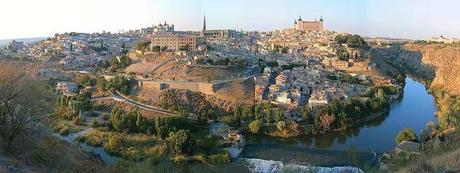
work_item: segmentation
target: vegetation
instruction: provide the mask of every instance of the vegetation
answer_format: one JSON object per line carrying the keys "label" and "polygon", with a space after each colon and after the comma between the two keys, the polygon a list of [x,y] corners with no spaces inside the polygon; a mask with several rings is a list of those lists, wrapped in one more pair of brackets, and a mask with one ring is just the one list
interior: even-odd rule
{"label": "vegetation", "polygon": [[249,129],[251,132],[256,134],[259,133],[260,127],[261,129],[261,124],[259,120],[256,120],[252,121],[249,125]]}
{"label": "vegetation", "polygon": [[122,70],[129,66],[132,63],[130,58],[126,55],[124,55],[120,57],[115,57],[111,59],[106,61],[102,66],[103,68],[108,69],[112,72],[114,72]]}
{"label": "vegetation", "polygon": [[399,132],[395,139],[397,145],[398,144],[399,144],[404,141],[412,141],[416,142],[417,141],[417,137],[413,129],[411,128],[407,128],[403,129],[403,130]]}
{"label": "vegetation", "polygon": [[87,87],[85,86],[90,86],[94,85],[95,81],[88,75],[84,74],[79,74],[78,76],[77,74],[76,80],[75,78],[77,84],[78,84],[80,88]]}
{"label": "vegetation", "polygon": [[47,92],[42,83],[33,80],[29,75],[25,73],[25,69],[17,65],[3,62],[0,65],[0,90],[0,138],[6,141],[6,148],[10,153],[14,153],[14,144],[17,139],[25,135],[32,133],[37,126],[40,126],[40,122],[46,118],[46,113],[49,111]]}
{"label": "vegetation", "polygon": [[367,49],[368,47],[367,43],[364,40],[361,36],[357,35],[345,34],[347,35],[337,35],[334,39],[335,43],[338,44],[347,44],[348,47],[355,48],[360,48]]}
{"label": "vegetation", "polygon": [[147,122],[146,118],[142,116],[142,114],[137,110],[132,109],[127,113],[123,110],[117,107],[116,107],[112,110],[112,114],[110,120],[110,121],[113,127],[116,131],[129,132],[140,132],[145,133],[149,125]]}
{"label": "vegetation", "polygon": [[190,153],[193,146],[193,140],[191,139],[190,132],[182,129],[175,132],[170,132],[169,137],[168,139],[172,146],[173,150],[176,154],[183,154]]}
{"label": "vegetation", "polygon": [[135,50],[138,50],[143,52],[148,49],[149,44],[150,46],[150,41],[148,41],[142,40],[144,41],[140,41],[135,44]]}
{"label": "vegetation", "polygon": [[105,86],[98,86],[98,87],[104,88],[108,90],[117,90],[125,94],[128,94],[129,92],[129,88],[130,82],[134,79],[128,79],[124,76],[120,75],[116,75],[115,77],[107,82]]}

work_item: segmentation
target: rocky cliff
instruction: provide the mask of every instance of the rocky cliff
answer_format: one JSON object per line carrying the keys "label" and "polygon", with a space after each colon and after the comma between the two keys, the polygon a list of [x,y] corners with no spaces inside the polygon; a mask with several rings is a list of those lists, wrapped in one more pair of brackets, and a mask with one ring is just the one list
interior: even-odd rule
{"label": "rocky cliff", "polygon": [[416,52],[420,52],[422,55],[422,63],[433,65],[435,69],[435,76],[431,84],[431,87],[437,89],[445,89],[450,93],[456,95],[460,95],[460,45],[434,44],[408,44],[403,47],[407,50]]}

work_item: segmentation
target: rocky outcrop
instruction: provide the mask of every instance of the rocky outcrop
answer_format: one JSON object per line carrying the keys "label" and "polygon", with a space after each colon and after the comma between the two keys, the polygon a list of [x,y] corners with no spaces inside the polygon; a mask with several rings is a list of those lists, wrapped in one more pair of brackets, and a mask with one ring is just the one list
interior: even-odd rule
{"label": "rocky outcrop", "polygon": [[450,93],[454,95],[459,95],[460,93],[460,46],[456,45],[440,44],[409,44],[404,47],[408,51],[420,52],[422,55],[422,63],[433,65],[435,69],[435,76],[432,82],[430,87],[436,89],[444,89]]}
{"label": "rocky outcrop", "polygon": [[206,95],[202,93],[183,89],[167,89],[162,91],[159,97],[159,103],[158,101],[159,106],[176,111],[184,109],[188,112],[195,113],[205,111],[209,109],[221,110],[222,111],[227,111],[231,110],[232,104],[227,101],[220,99],[210,95]]}

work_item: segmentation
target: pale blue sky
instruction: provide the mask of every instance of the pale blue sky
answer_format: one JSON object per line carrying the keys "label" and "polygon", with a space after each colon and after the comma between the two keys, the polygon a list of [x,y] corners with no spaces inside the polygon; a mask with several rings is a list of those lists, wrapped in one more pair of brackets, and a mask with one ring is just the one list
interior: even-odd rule
{"label": "pale blue sky", "polygon": [[211,0],[38,0],[0,0],[0,16],[2,16],[2,24],[0,28],[0,39],[8,38],[50,36],[57,32],[100,32],[104,30],[116,32],[121,30],[136,29],[165,21],[176,24],[177,30],[199,30],[202,25],[203,13],[206,13],[208,29],[221,29],[225,28],[249,30],[271,30],[291,27],[294,20],[300,15],[306,20],[313,20],[323,16],[327,29],[342,32],[356,33],[366,36],[380,36],[404,38],[423,39],[434,36],[444,35],[450,37],[460,37],[460,1],[455,0],[346,0]]}

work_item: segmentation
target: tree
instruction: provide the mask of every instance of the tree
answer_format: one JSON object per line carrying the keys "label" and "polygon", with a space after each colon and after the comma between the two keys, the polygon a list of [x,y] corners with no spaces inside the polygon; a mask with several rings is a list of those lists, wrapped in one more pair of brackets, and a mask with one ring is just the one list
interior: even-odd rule
{"label": "tree", "polygon": [[107,87],[107,81],[104,77],[100,76],[102,77],[98,77],[96,84],[97,82],[97,89],[100,91],[106,91]]}
{"label": "tree", "polygon": [[327,130],[331,127],[329,126],[334,122],[336,118],[334,114],[330,113],[322,113],[321,115],[317,116],[316,120],[316,124],[318,128],[319,127],[325,130]]}
{"label": "tree", "polygon": [[283,120],[284,116],[284,112],[281,108],[277,108],[274,110],[275,116],[275,122],[278,122]]}
{"label": "tree", "polygon": [[125,94],[128,94],[129,90],[129,81],[126,77],[121,75],[117,75],[117,76],[108,82],[107,88],[111,90],[118,90]]}
{"label": "tree", "polygon": [[137,50],[141,51],[145,51],[145,50],[148,46],[150,43],[150,41],[149,41],[143,40],[145,41],[140,41],[136,43],[135,48]]}
{"label": "tree", "polygon": [[190,46],[191,45],[187,44],[183,46],[180,46],[179,50],[182,51],[189,51],[190,50]]}
{"label": "tree", "polygon": [[404,141],[412,141],[416,142],[417,141],[417,137],[413,129],[411,128],[407,128],[403,129],[403,130],[399,132],[395,139],[397,145],[398,144],[399,144]]}
{"label": "tree", "polygon": [[301,107],[300,113],[301,113],[302,120],[304,121],[308,121],[310,119],[311,115],[311,108],[307,106],[303,106],[305,107]]}
{"label": "tree", "polygon": [[42,120],[47,119],[47,116],[50,111],[48,95],[47,91],[42,83],[34,80],[25,72],[27,71],[24,67],[11,63],[1,62],[0,67],[0,137],[6,140],[6,150],[14,154],[14,142],[23,135],[33,133],[40,125]]}
{"label": "tree", "polygon": [[180,130],[176,132],[171,132],[169,135],[169,140],[172,146],[175,153],[178,154],[185,154],[190,152],[193,145],[193,142],[190,135],[189,131],[181,129],[182,130]]}
{"label": "tree", "polygon": [[89,76],[87,75],[86,75],[80,74],[82,75],[78,75],[76,78],[76,82],[80,87],[91,86],[93,82]]}
{"label": "tree", "polygon": [[251,132],[256,134],[257,132],[258,134],[261,127],[261,123],[260,120],[256,120],[252,121],[249,125],[249,129]]}
{"label": "tree", "polygon": [[276,127],[278,130],[279,131],[283,131],[285,129],[286,125],[287,124],[283,121],[280,121],[276,123]]}

